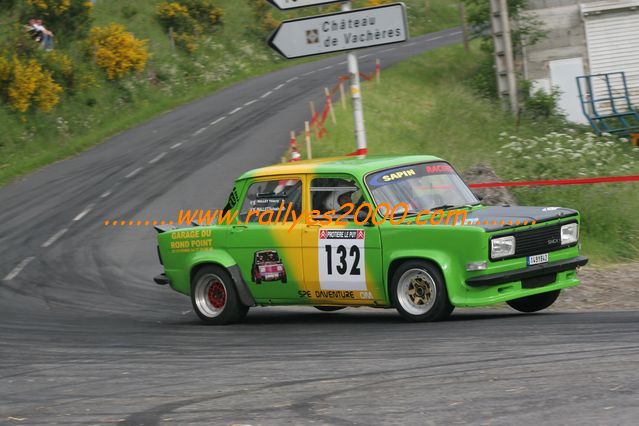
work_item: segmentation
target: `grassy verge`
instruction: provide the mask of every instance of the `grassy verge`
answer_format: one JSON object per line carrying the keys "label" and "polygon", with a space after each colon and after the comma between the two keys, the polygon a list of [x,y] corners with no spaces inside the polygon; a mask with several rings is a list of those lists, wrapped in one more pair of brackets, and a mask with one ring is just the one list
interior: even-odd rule
{"label": "grassy verge", "polygon": [[[19,115],[0,103],[0,127],[4,135],[0,138],[0,185],[45,165],[85,150],[108,137],[142,122],[158,114],[243,80],[302,62],[284,60],[268,49],[264,41],[266,34],[255,29],[255,19],[248,0],[220,0],[216,2],[225,12],[225,25],[218,32],[206,37],[197,51],[190,55],[172,47],[170,39],[154,17],[156,6],[161,0],[147,0],[135,2],[124,0],[98,0],[94,9],[94,26],[103,26],[113,22],[122,23],[139,38],[146,39],[152,56],[144,72],[117,82],[98,76],[97,86],[75,93],[66,93],[58,106],[50,114],[36,111]],[[412,35],[435,31],[459,24],[456,0],[432,0],[427,11],[423,0],[407,0]],[[56,47],[79,63],[86,60],[80,51],[78,42]],[[285,13],[275,12],[275,17],[280,19],[318,12],[316,7]],[[2,23],[10,23],[19,19],[9,11],[0,11]]]}
{"label": "grassy verge", "polygon": [[[584,130],[573,130],[562,136],[548,136],[557,129],[545,123],[524,120],[518,125],[513,117],[503,111],[494,102],[477,96],[466,83],[474,74],[483,53],[476,51],[466,53],[459,45],[430,52],[395,66],[384,72],[380,86],[372,82],[364,84],[363,95],[369,150],[370,154],[431,154],[444,158],[461,170],[478,163],[487,163],[504,179],[539,179],[639,173],[639,149],[632,150],[626,142],[609,141],[603,151],[605,142],[584,140]],[[638,183],[561,187],[542,187],[517,190],[515,194],[521,204],[554,206],[558,205],[578,209],[583,215],[582,237],[584,250],[597,263],[635,259],[639,256],[639,226],[632,213],[639,208]],[[346,111],[336,102],[337,126],[327,121],[328,136],[313,144],[313,157],[342,155],[355,150],[350,102]],[[521,145],[503,148],[514,141]]]}

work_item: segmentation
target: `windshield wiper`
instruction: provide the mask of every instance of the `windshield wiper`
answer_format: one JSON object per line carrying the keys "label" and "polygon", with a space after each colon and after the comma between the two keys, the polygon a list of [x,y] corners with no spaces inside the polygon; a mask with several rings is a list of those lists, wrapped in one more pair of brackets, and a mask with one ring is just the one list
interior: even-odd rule
{"label": "windshield wiper", "polygon": [[431,212],[437,210],[447,210],[453,208],[457,207],[456,206],[448,204],[444,204],[439,206],[433,207],[429,209]]}
{"label": "windshield wiper", "polygon": [[[412,210],[410,210],[405,213],[407,216],[413,216],[419,214],[420,212]],[[401,212],[396,212],[393,216],[393,218],[399,217],[405,214],[404,213],[403,211]]]}

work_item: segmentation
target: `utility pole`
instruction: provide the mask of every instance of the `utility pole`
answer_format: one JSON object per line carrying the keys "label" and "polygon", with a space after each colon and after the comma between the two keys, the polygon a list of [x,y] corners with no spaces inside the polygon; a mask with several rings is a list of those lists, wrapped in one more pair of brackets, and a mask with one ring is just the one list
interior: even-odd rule
{"label": "utility pole", "polygon": [[459,2],[459,8],[460,18],[462,25],[463,45],[466,52],[469,52],[470,49],[469,44],[469,34],[466,15],[466,11],[465,6],[463,0]]}
{"label": "utility pole", "polygon": [[490,0],[491,14],[491,19],[496,67],[496,74],[498,86],[498,94],[505,110],[509,110],[517,116],[518,110],[516,76],[514,66],[510,24],[506,0]]}
{"label": "utility pole", "polygon": [[[365,155],[367,152],[367,145],[365,128],[364,123],[363,105],[361,92],[359,70],[357,57],[352,51],[347,54],[348,69],[350,80],[352,103],[353,109],[355,134],[357,149],[356,153],[359,155]],[[347,1],[341,4],[341,11],[351,11],[352,9],[351,1]]]}

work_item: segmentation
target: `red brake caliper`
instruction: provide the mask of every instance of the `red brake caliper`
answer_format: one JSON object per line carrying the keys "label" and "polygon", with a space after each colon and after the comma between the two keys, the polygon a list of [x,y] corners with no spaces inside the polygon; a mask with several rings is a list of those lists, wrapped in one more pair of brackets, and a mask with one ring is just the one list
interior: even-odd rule
{"label": "red brake caliper", "polygon": [[218,309],[223,307],[225,303],[226,299],[226,294],[224,286],[219,281],[215,281],[209,288],[208,293],[208,297],[210,302],[214,308]]}

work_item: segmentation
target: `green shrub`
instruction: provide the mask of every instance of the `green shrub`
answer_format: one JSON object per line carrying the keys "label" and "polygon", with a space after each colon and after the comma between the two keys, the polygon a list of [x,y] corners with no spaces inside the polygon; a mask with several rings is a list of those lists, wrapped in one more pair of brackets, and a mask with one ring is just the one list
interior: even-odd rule
{"label": "green shrub", "polygon": [[92,22],[91,13],[93,5],[91,1],[83,0],[25,0],[25,7],[23,10],[23,21],[26,21],[30,17],[37,17],[43,19],[46,27],[53,32],[56,38],[56,42],[67,42],[87,36]]}

